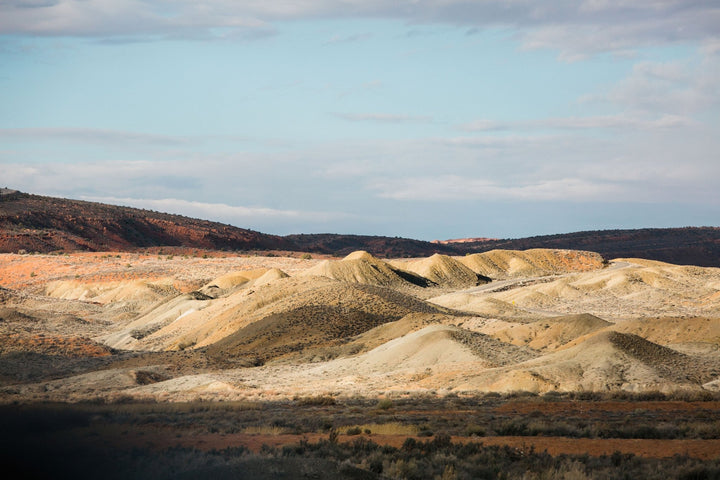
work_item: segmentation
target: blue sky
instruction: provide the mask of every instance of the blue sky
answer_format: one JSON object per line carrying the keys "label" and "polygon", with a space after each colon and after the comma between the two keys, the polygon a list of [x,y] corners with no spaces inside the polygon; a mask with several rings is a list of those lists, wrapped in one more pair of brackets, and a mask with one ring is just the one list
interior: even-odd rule
{"label": "blue sky", "polygon": [[118,0],[13,0],[0,4],[0,184],[33,193],[101,201],[203,217],[270,233],[331,232],[406,236],[430,240],[472,236],[515,237],[593,229],[720,224],[720,7],[713,2],[671,0],[534,2],[527,0],[313,1],[265,2]]}

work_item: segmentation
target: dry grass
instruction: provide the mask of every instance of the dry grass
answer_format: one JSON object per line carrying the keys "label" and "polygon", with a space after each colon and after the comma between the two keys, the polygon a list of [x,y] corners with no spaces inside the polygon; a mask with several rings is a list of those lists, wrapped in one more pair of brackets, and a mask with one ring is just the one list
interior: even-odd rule
{"label": "dry grass", "polygon": [[413,436],[418,435],[420,430],[418,426],[414,425],[403,424],[398,422],[389,422],[387,423],[369,423],[345,426],[338,429],[338,432],[342,434],[348,434],[348,431],[356,430],[365,433],[369,430],[371,434],[382,435],[404,435]]}
{"label": "dry grass", "polygon": [[284,434],[291,433],[289,429],[283,427],[275,426],[249,426],[242,429],[242,433],[246,434],[257,435],[280,435]]}

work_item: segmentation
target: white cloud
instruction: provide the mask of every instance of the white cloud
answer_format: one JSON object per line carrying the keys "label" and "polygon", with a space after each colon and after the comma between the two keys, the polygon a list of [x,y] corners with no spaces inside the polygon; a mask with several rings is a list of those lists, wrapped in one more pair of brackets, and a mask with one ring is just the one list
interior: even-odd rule
{"label": "white cloud", "polygon": [[424,201],[443,200],[527,200],[550,201],[557,200],[574,201],[613,200],[619,190],[615,185],[608,183],[593,182],[579,178],[559,178],[516,184],[501,184],[488,179],[453,175],[446,175],[437,177],[420,177],[380,180],[368,185],[370,189],[377,191],[380,197],[398,200],[420,200]]}
{"label": "white cloud", "polygon": [[268,24],[256,17],[257,9],[235,8],[232,3],[221,0],[202,2],[180,1],[176,2],[131,0],[53,0],[29,7],[23,0],[14,0],[0,4],[0,32],[9,34],[20,33],[39,35],[71,35],[104,37],[146,35],[206,35],[212,29],[224,29],[247,30],[268,28]]}
{"label": "white cloud", "polygon": [[518,151],[518,150],[541,147],[555,144],[563,138],[558,135],[543,134],[531,135],[514,135],[484,136],[469,136],[438,138],[433,140],[435,143],[451,147],[457,147],[490,150]]}
{"label": "white cloud", "polygon": [[720,104],[720,57],[707,55],[698,62],[681,61],[667,62],[641,62],[635,65],[630,75],[606,93],[590,99],[601,101],[610,101],[624,108],[636,111],[656,113],[660,112],[671,115],[691,115],[708,109]]}
{"label": "white cloud", "polygon": [[295,146],[294,142],[277,138],[264,138],[240,135],[216,134],[194,135],[169,135],[120,130],[70,127],[36,127],[34,128],[0,128],[0,140],[29,142],[34,143],[59,141],[76,143],[82,145],[97,145],[117,148],[125,146],[142,147],[150,148],[155,147],[167,149],[172,148],[176,150],[182,149],[220,142],[279,148],[289,148]]}
{"label": "white cloud", "polygon": [[373,34],[369,33],[356,33],[358,34],[342,35],[337,34],[332,36],[329,40],[325,42],[325,45],[331,45],[349,43],[353,43],[363,41],[371,38]]}
{"label": "white cloud", "polygon": [[[190,149],[165,158],[165,152],[139,155],[137,160],[108,161],[28,162],[7,162],[0,158],[3,185],[28,192],[75,198],[85,198],[179,213],[269,232],[347,231],[377,233],[378,217],[387,222],[385,233],[395,234],[424,225],[455,221],[442,213],[449,205],[470,212],[485,209],[488,202],[512,202],[520,210],[544,204],[595,202],[620,213],[629,202],[688,204],[695,210],[720,208],[720,193],[716,185],[720,170],[715,153],[720,151],[720,136],[704,129],[683,129],[679,131],[657,128],[638,129],[630,135],[614,135],[621,128],[613,126],[609,135],[580,135],[569,129],[554,134],[520,135],[509,132],[426,139],[338,141],[264,153],[222,152],[210,155]],[[615,125],[619,120],[601,118],[595,123]],[[660,123],[663,116],[638,117]]]}
{"label": "white cloud", "polygon": [[83,200],[155,210],[165,212],[182,214],[190,217],[232,219],[240,224],[244,221],[251,221],[263,218],[296,220],[301,219],[316,221],[327,221],[346,217],[344,214],[328,212],[311,212],[295,210],[286,210],[257,206],[235,206],[222,203],[208,203],[171,198],[156,199],[83,196]]}
{"label": "white cloud", "polygon": [[115,130],[84,128],[0,128],[0,139],[27,139],[31,140],[36,139],[66,140],[83,143],[116,144],[137,144],[150,145],[173,146],[185,145],[189,143],[188,138],[168,135],[162,135]]}
{"label": "white cloud", "polygon": [[489,120],[478,120],[461,126],[460,129],[466,131],[483,131],[487,132],[509,130],[557,129],[566,130],[613,129],[638,129],[643,130],[662,129],[697,126],[697,122],[684,116],[669,114],[663,114],[654,118],[647,115],[629,114],[617,114],[613,115],[581,117],[547,118],[529,121],[501,122]]}
{"label": "white cloud", "polygon": [[274,21],[320,18],[386,18],[417,24],[443,23],[467,26],[472,28],[505,27],[517,30],[526,48],[550,48],[560,50],[562,58],[575,59],[598,52],[613,52],[624,55],[641,46],[701,41],[711,44],[720,38],[720,11],[715,0],[656,0],[610,1],[596,0],[539,2],[535,0],[487,0],[475,2],[464,0],[311,0],[276,1],[250,0],[239,2],[220,0],[191,1],[135,0],[56,0],[29,3],[23,0],[13,0],[0,3],[0,33],[44,35],[86,35],[102,37],[122,36],[177,35],[211,38],[228,35],[228,31],[272,31]]}

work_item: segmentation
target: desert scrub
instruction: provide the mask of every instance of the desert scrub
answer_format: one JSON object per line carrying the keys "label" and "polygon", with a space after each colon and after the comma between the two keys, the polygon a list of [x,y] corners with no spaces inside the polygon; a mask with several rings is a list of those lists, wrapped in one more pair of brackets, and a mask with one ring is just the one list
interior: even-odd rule
{"label": "desert scrub", "polygon": [[185,341],[178,344],[178,350],[185,350],[194,346],[197,343],[194,341]]}
{"label": "desert scrub", "polygon": [[378,401],[377,406],[378,409],[383,410],[387,410],[393,407],[393,401],[390,399],[386,398]]}
{"label": "desert scrub", "polygon": [[312,396],[308,397],[301,397],[295,398],[295,400],[299,406],[326,406],[335,405],[336,403],[335,399],[330,396]]}
{"label": "desert scrub", "polygon": [[417,435],[419,432],[419,428],[414,425],[404,424],[397,422],[390,422],[386,423],[379,423],[361,424],[343,427],[338,429],[341,434],[356,435],[369,430],[371,434],[386,435]]}
{"label": "desert scrub", "polygon": [[242,429],[242,433],[246,434],[267,435],[279,435],[288,433],[292,433],[292,430],[281,426],[273,425],[268,425],[266,426],[252,426],[246,427]]}
{"label": "desert scrub", "polygon": [[140,340],[144,338],[161,329],[163,325],[155,323],[157,324],[148,325],[138,329],[135,329],[130,332],[130,336],[136,340]]}
{"label": "desert scrub", "polygon": [[471,424],[466,427],[464,434],[467,436],[476,436],[480,437],[485,436],[486,432],[486,428],[482,426],[475,424]]}

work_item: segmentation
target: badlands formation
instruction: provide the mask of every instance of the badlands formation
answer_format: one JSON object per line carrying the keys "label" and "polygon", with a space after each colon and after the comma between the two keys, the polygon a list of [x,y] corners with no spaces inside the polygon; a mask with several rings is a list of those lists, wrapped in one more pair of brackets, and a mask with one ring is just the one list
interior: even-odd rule
{"label": "badlands formation", "polygon": [[720,270],[634,259],[606,260],[592,252],[538,249],[522,251],[499,250],[460,257],[434,255],[429,258],[382,260],[360,251],[343,258],[223,257],[81,253],[66,255],[0,255],[0,400],[116,400],[127,398],[172,401],[204,399],[277,399],[308,395],[363,396],[529,391],[539,393],[554,391],[720,391]]}

